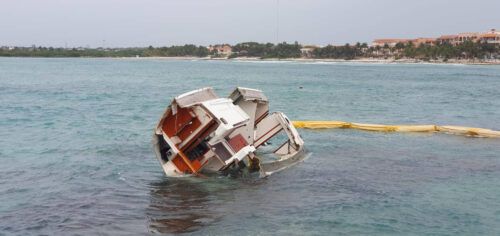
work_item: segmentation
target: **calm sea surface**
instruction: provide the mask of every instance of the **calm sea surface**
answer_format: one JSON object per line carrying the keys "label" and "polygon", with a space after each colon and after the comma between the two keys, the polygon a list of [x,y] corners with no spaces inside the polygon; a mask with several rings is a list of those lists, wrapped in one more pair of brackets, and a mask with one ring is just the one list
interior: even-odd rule
{"label": "calm sea surface", "polygon": [[271,109],[285,112],[292,120],[342,120],[355,122],[463,125],[500,130],[500,66],[350,64],[346,63],[240,62],[210,61],[180,61],[144,59],[36,59],[0,58],[0,235],[44,234],[49,235],[136,235],[156,233],[182,233],[202,235],[254,235],[258,234],[305,235],[353,234],[380,235],[500,235],[500,140],[464,137],[439,134],[391,134],[346,130],[300,130],[311,156],[306,161],[266,179],[191,178],[173,179],[165,177],[154,155],[150,143],[153,127],[174,95],[201,87],[213,86],[220,96],[227,96],[236,85],[263,89],[271,101]]}

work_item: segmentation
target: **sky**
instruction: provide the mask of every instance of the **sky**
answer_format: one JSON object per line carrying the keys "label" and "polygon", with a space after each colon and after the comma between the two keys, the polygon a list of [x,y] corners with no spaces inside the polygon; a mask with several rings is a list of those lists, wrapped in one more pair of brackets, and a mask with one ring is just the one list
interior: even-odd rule
{"label": "sky", "polygon": [[121,47],[164,46],[190,44],[204,45],[252,41],[273,43],[286,41],[320,45],[362,42],[370,42],[377,38],[402,38],[431,37],[462,32],[478,32],[500,27],[500,0],[312,0],[110,0],[0,0],[0,45],[23,46],[88,47]]}

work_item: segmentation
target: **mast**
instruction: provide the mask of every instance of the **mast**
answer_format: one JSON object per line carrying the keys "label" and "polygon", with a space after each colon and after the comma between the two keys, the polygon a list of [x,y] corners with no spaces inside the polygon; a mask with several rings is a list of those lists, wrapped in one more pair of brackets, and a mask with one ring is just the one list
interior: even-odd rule
{"label": "mast", "polygon": [[279,0],[276,0],[276,46],[279,42]]}

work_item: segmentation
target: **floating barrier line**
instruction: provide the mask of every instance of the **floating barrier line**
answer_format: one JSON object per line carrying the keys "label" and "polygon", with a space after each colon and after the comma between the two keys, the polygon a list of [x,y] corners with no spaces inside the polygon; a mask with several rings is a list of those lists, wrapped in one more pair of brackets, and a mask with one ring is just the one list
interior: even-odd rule
{"label": "floating barrier line", "polygon": [[391,125],[373,124],[355,123],[340,121],[292,121],[293,125],[297,128],[308,129],[332,129],[336,128],[355,129],[368,131],[389,132],[440,132],[450,134],[476,137],[495,138],[500,138],[500,131],[480,128],[456,126],[421,125]]}

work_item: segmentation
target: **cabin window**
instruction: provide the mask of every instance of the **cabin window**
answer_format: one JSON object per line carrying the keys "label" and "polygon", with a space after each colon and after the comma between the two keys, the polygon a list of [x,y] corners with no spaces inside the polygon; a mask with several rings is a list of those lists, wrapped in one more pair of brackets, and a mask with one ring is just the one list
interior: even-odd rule
{"label": "cabin window", "polygon": [[159,149],[161,156],[161,158],[163,162],[167,162],[169,161],[169,157],[172,155],[171,148],[165,140],[162,135],[157,135],[159,142]]}
{"label": "cabin window", "polygon": [[232,155],[222,142],[220,142],[212,146],[212,148],[214,152],[221,160],[226,161],[230,158],[232,157]]}
{"label": "cabin window", "polygon": [[287,134],[284,130],[282,130],[268,140],[258,149],[256,153],[262,155],[272,154],[276,152],[278,150],[285,145],[289,145],[289,138]]}

